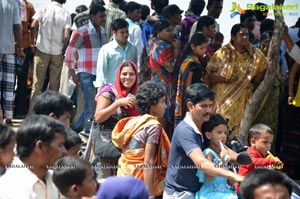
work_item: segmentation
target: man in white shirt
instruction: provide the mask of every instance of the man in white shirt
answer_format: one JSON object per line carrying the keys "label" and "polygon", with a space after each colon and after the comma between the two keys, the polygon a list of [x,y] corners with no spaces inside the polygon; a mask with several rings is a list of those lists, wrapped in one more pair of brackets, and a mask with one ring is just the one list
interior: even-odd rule
{"label": "man in white shirt", "polygon": [[70,15],[62,6],[67,0],[53,0],[52,2],[41,8],[37,11],[33,17],[33,21],[31,25],[31,45],[35,54],[34,58],[33,75],[33,82],[31,95],[30,100],[29,115],[32,111],[32,107],[34,99],[42,90],[48,67],[49,69],[49,76],[50,82],[49,89],[55,91],[59,91],[61,68],[62,70],[63,59],[64,53],[69,41],[71,24],[71,19]]}
{"label": "man in white shirt", "polygon": [[17,138],[17,153],[18,157],[16,157],[8,170],[0,179],[0,185],[1,189],[0,194],[0,199],[18,199],[22,198],[31,199],[57,199],[59,196],[58,191],[52,181],[51,171],[48,170],[53,167],[54,163],[66,153],[64,145],[65,128],[63,124],[57,120],[44,115],[32,115],[22,123],[18,131]]}
{"label": "man in white shirt", "polygon": [[129,31],[129,36],[128,41],[129,41],[135,45],[137,49],[138,58],[137,65],[139,70],[140,66],[140,60],[142,52],[144,46],[142,40],[142,32],[140,26],[136,23],[140,21],[141,15],[141,5],[135,2],[131,1],[127,3],[126,8],[126,14],[127,16],[126,21],[127,21],[129,25],[128,29]]}

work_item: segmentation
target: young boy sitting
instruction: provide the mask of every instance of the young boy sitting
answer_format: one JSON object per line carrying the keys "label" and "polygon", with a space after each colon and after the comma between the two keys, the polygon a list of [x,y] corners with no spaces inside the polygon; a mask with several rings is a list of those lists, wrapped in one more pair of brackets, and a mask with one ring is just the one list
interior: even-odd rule
{"label": "young boy sitting", "polygon": [[53,175],[53,181],[63,196],[62,195],[61,199],[80,199],[83,197],[91,197],[96,195],[97,188],[97,184],[95,178],[95,174],[91,164],[85,160],[79,159],[72,157],[66,156],[58,160],[54,168]]}

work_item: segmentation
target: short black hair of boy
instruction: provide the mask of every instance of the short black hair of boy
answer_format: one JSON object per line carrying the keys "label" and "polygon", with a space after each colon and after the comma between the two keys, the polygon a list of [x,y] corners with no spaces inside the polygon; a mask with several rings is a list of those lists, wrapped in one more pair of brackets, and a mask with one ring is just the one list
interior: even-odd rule
{"label": "short black hair of boy", "polygon": [[152,81],[147,81],[140,85],[136,94],[136,107],[141,115],[146,114],[148,114],[152,105],[156,105],[159,101],[159,99],[163,97],[166,93],[163,88],[163,87],[156,83]]}
{"label": "short black hair of boy", "polygon": [[45,143],[49,144],[54,140],[56,132],[65,135],[66,129],[66,128],[63,123],[57,120],[45,115],[32,115],[23,121],[18,131],[16,139],[17,145],[17,154],[20,158],[22,161],[22,159],[30,156],[33,151],[35,147],[36,142],[39,140],[43,141]]}
{"label": "short black hair of boy", "polygon": [[205,16],[201,16],[198,20],[196,28],[196,31],[201,31],[201,32],[203,31],[203,27],[210,27],[208,26],[213,25],[217,22],[215,20],[212,16],[206,15]]}
{"label": "short black hair of boy", "polygon": [[69,98],[62,94],[58,92],[54,91],[46,91],[36,97],[34,102],[33,111],[35,114],[42,115],[49,115],[50,113],[54,113],[57,118],[58,118],[64,114],[65,112],[69,112],[71,115],[73,112],[73,103]]}
{"label": "short black hair of boy", "polygon": [[127,3],[125,8],[126,12],[127,15],[129,12],[135,12],[133,11],[141,9],[141,4],[137,3],[133,1],[131,1]]}
{"label": "short black hair of boy", "polygon": [[128,27],[129,27],[129,26],[128,22],[124,19],[123,18],[120,18],[116,19],[112,22],[111,27],[113,31],[118,31],[116,30],[122,29]]}
{"label": "short black hair of boy", "polygon": [[93,167],[92,166],[87,160],[79,159],[67,156],[60,158],[56,163],[54,167],[52,178],[54,183],[63,195],[67,195],[69,188],[73,185],[82,185],[83,182],[86,177],[88,169]]}
{"label": "short black hair of boy", "polygon": [[245,13],[240,15],[240,23],[244,23],[246,19],[251,17],[254,16],[255,16],[255,12],[252,10],[248,10],[250,9],[244,11],[247,11]]}
{"label": "short black hair of boy", "polygon": [[202,12],[204,9],[205,5],[205,1],[203,0],[191,0],[190,5],[190,6],[192,13],[198,16],[200,16]]}
{"label": "short black hair of boy", "polygon": [[292,191],[292,185],[290,180],[287,175],[281,172],[271,170],[267,169],[257,169],[252,171],[251,171],[240,184],[240,189],[241,195],[243,199],[253,199],[254,195],[255,189],[264,185],[281,185],[287,188],[289,194],[291,197]]}
{"label": "short black hair of boy", "polygon": [[151,0],[151,8],[155,10],[155,12],[160,13],[162,12],[163,8],[169,4],[169,0]]}
{"label": "short black hair of boy", "polygon": [[95,15],[99,12],[105,12],[106,10],[104,6],[100,4],[96,4],[92,5],[90,9],[90,14],[89,12],[91,18],[92,15]]}
{"label": "short black hair of boy", "polygon": [[12,128],[11,129],[8,125],[1,123],[0,124],[0,148],[3,149],[11,142],[11,140],[16,138],[16,135]]}
{"label": "short black hair of boy", "polygon": [[268,126],[264,124],[254,124],[250,129],[248,135],[248,146],[250,146],[251,142],[251,138],[257,139],[255,138],[257,138],[263,133],[268,133],[273,135],[273,130]]}
{"label": "short black hair of boy", "polygon": [[210,99],[212,101],[214,100],[215,92],[211,90],[208,86],[202,83],[194,83],[187,88],[185,92],[185,103],[190,102],[195,105],[196,104],[206,99]]}
{"label": "short black hair of boy", "polygon": [[149,6],[145,5],[141,5],[141,19],[145,21],[146,20],[148,15],[150,14],[150,10]]}
{"label": "short black hair of boy", "polygon": [[74,131],[68,128],[66,129],[66,133],[64,145],[67,150],[68,150],[73,147],[77,145],[79,145],[83,144],[83,142],[79,135]]}

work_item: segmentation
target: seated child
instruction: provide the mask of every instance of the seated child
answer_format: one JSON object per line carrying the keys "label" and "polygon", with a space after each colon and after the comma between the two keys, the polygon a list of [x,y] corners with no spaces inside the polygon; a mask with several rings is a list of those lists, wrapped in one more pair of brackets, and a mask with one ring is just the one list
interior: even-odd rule
{"label": "seated child", "polygon": [[[277,163],[282,163],[280,159],[277,157],[270,158],[266,158],[268,152],[271,148],[272,143],[273,139],[273,133],[272,129],[268,126],[264,124],[255,124],[250,128],[248,136],[248,143],[249,147],[247,151],[249,155],[250,155],[252,160],[252,164],[244,165],[242,165],[239,169],[238,174],[245,176],[251,171],[255,170],[257,168],[272,168],[273,165]],[[236,183],[235,188],[237,193],[239,193],[239,187]]]}
{"label": "seated child", "polygon": [[277,163],[281,163],[281,160],[277,157],[270,158],[266,158],[271,147],[273,139],[273,133],[272,129],[268,126],[264,124],[255,124],[250,128],[248,136],[248,143],[249,147],[247,151],[251,157],[252,161],[252,164],[246,165],[242,165],[239,169],[238,174],[245,176],[251,171],[256,169],[257,168],[271,168],[271,166]]}
{"label": "seated child", "polygon": [[63,196],[62,195],[61,199],[80,199],[83,197],[91,197],[96,195],[97,188],[97,184],[95,180],[95,174],[91,164],[88,161],[67,156],[65,156],[57,161],[53,171],[53,176],[52,176],[54,184],[55,184]]}
{"label": "seated child", "polygon": [[74,131],[70,129],[67,129],[66,135],[65,137],[65,141],[64,145],[67,151],[68,152],[64,155],[67,156],[68,156],[80,159],[80,155],[79,153],[81,149],[83,142],[78,134]]}
{"label": "seated child", "polygon": [[15,155],[14,148],[16,144],[16,135],[14,131],[8,126],[2,123],[0,123],[0,176],[4,174],[5,170],[4,166],[5,167],[11,164],[13,159]]}
{"label": "seated child", "polygon": [[[209,146],[203,152],[207,159],[215,163],[215,166],[222,167],[226,168],[227,163],[232,159],[233,153],[236,157],[236,153],[226,147],[225,144],[227,137],[227,122],[221,115],[217,114],[212,114],[209,120],[203,124],[201,132],[205,133],[205,136],[209,143]],[[200,168],[196,174],[199,178],[200,182],[204,182],[201,188],[196,194],[195,199],[207,199],[216,198],[237,199],[237,195],[233,190],[231,186],[228,185],[226,178],[218,176],[212,176],[205,174]],[[224,147],[222,150],[221,141]]]}

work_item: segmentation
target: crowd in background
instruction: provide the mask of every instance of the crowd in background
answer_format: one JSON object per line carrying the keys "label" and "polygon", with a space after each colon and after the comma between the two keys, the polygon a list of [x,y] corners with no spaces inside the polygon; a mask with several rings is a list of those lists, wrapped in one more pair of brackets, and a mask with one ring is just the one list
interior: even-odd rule
{"label": "crowd in background", "polygon": [[[0,167],[6,167],[12,162],[1,157],[7,149],[13,159],[12,150],[17,142],[17,156],[13,163],[27,166],[39,165],[32,169],[34,174],[22,169],[16,174],[8,170],[0,179],[1,186],[14,185],[4,181],[20,176],[29,178],[31,185],[37,183],[32,191],[42,193],[45,183],[51,198],[71,198],[90,197],[96,194],[97,185],[91,163],[79,160],[76,154],[80,151],[82,142],[79,136],[89,137],[94,123],[113,129],[109,139],[123,152],[115,162],[120,167],[116,170],[102,171],[100,178],[106,178],[112,175],[133,176],[138,179],[124,178],[125,182],[136,184],[142,198],[174,198],[186,191],[183,198],[213,197],[207,194],[211,188],[207,179],[213,179],[210,184],[217,183],[220,190],[227,189],[227,179],[241,182],[248,172],[235,174],[224,169],[209,169],[214,164],[224,164],[224,151],[234,160],[237,154],[230,149],[218,150],[218,139],[226,143],[226,128],[241,124],[247,103],[268,73],[268,54],[276,22],[268,17],[268,11],[246,10],[240,15],[240,22],[227,29],[231,36],[229,43],[223,45],[224,36],[217,21],[222,11],[224,0],[190,0],[188,10],[184,11],[167,0],[151,0],[151,8],[134,1],[110,0],[106,6],[103,0],[93,0],[89,6],[79,4],[74,13],[70,14],[62,7],[66,0],[54,0],[36,9],[28,0],[1,0],[0,60],[0,119],[1,123],[0,148]],[[263,159],[270,150],[277,156],[262,165],[271,165],[284,162],[283,172],[295,180],[300,180],[299,158],[300,128],[300,100],[299,67],[300,17],[293,27],[285,27],[281,44],[278,50],[279,57],[271,77],[271,84],[255,114],[252,124],[262,123],[268,126],[261,129],[254,135],[249,132],[250,155],[256,154]],[[201,166],[202,174],[192,169],[187,172],[170,169],[170,165],[183,164]],[[268,149],[262,151],[256,148],[265,131],[269,132]],[[13,124],[12,118],[26,119],[15,136],[10,128]],[[72,174],[59,170],[59,166],[72,163],[77,167]],[[135,165],[160,165],[164,169],[135,168]],[[107,194],[102,188],[99,193],[99,198],[109,198],[112,193]],[[113,166],[112,162],[103,159],[99,161],[102,165]],[[56,165],[52,178],[47,165]],[[77,181],[69,182],[67,178],[78,174]],[[227,191],[224,192],[236,198],[241,194]],[[12,193],[0,191],[0,198]],[[74,147],[66,144],[68,140],[74,142]],[[204,184],[201,191],[198,176]],[[207,9],[207,15],[202,15],[203,9]],[[29,186],[20,182],[19,186]],[[13,194],[32,194],[22,192]],[[266,4],[256,3],[260,7]],[[43,130],[45,135],[39,135]],[[106,182],[113,183],[115,179]]]}

